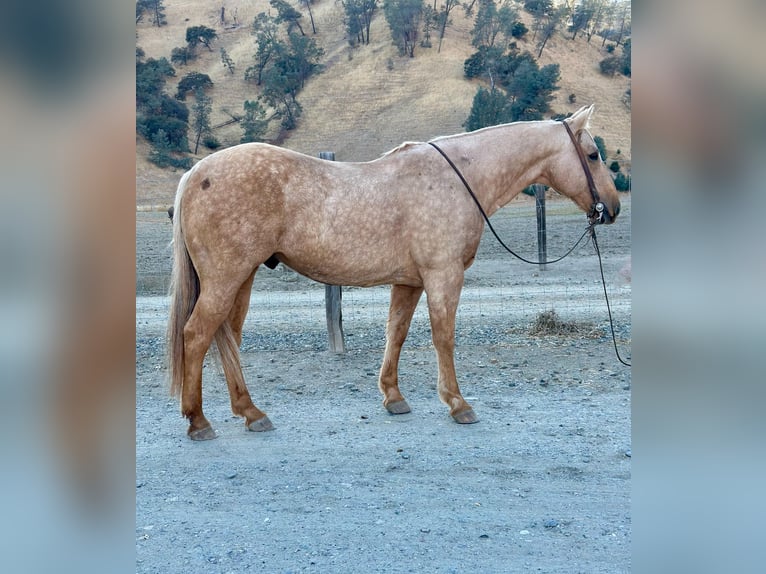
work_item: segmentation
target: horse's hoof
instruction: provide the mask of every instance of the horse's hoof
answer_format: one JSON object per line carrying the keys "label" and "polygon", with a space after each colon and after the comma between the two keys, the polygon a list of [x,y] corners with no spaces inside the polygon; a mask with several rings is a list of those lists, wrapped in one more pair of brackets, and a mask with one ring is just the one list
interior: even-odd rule
{"label": "horse's hoof", "polygon": [[258,419],[247,424],[247,428],[251,431],[258,432],[263,432],[273,430],[274,426],[267,416],[263,416],[262,418]]}
{"label": "horse's hoof", "polygon": [[215,439],[217,435],[212,427],[208,426],[200,429],[189,430],[188,435],[191,440],[198,441],[202,441]]}
{"label": "horse's hoof", "polygon": [[460,424],[470,424],[477,423],[479,420],[472,408],[469,407],[468,409],[454,414],[452,416],[455,421]]}
{"label": "horse's hoof", "polygon": [[394,415],[410,413],[411,410],[406,400],[401,400],[385,405],[385,407],[389,413]]}

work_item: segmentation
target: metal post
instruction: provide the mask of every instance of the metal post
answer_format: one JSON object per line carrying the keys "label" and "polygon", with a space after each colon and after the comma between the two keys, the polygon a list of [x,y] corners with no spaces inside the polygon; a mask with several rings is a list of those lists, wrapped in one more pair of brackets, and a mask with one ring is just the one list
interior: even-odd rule
{"label": "metal post", "polygon": [[546,221],[545,210],[545,186],[540,184],[534,184],[537,222],[538,252],[538,261],[543,263],[538,267],[542,270],[546,270],[547,254]]}
{"label": "metal post", "polygon": [[[325,285],[325,294],[326,316],[328,335],[328,350],[335,353],[345,353],[345,346],[342,322],[342,309],[341,305],[342,297],[342,291],[341,286],[333,285]],[[334,152],[319,152],[320,159],[335,161],[335,156]]]}

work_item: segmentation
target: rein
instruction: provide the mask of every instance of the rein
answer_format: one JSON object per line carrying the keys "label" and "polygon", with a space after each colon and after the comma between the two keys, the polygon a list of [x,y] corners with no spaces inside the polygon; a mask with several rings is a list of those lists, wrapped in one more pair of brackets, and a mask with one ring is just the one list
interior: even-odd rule
{"label": "rein", "polygon": [[428,144],[438,151],[457,175],[473,200],[491,232],[502,247],[509,253],[523,262],[535,265],[543,265],[547,263],[555,263],[560,261],[572,253],[591,229],[593,224],[588,227],[574,245],[562,256],[552,261],[541,262],[528,260],[516,253],[505,244],[499,236],[492,225],[487,215],[469,184],[458,168],[440,147],[433,142],[428,142]]}
{"label": "rein", "polygon": [[528,260],[511,250],[501,239],[490,222],[488,217],[471,187],[459,169],[444,151],[434,142],[428,142],[447,162],[459,178],[472,198],[488,227],[500,245],[509,253],[523,262],[535,265],[540,265],[559,262],[573,252],[587,234],[590,234],[598,259],[614,348],[618,361],[629,368],[631,364],[622,359],[618,350],[613,320],[604,276],[602,260],[596,237],[595,226],[603,221],[603,214],[604,206],[599,197],[587,161],[581,148],[578,144],[574,135],[566,122],[562,122],[570,136],[582,164],[594,204],[588,215],[589,225],[574,245],[562,256],[552,261],[541,262]]}

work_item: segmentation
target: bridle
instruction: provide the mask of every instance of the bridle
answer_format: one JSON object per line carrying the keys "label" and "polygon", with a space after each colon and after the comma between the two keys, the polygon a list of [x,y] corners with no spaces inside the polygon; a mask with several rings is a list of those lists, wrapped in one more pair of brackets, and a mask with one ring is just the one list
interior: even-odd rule
{"label": "bridle", "polygon": [[587,215],[589,222],[592,224],[604,223],[604,213],[605,207],[598,194],[593,177],[583,150],[574,134],[566,121],[562,121],[563,124],[573,144],[576,151],[582,167],[585,174],[591,196],[593,201],[591,208]]}
{"label": "bridle", "polygon": [[583,169],[593,201],[591,208],[587,215],[589,222],[592,224],[604,223],[605,218],[604,213],[605,207],[598,194],[593,177],[583,150],[571,129],[566,121],[562,121],[563,124],[573,144],[577,153]]}

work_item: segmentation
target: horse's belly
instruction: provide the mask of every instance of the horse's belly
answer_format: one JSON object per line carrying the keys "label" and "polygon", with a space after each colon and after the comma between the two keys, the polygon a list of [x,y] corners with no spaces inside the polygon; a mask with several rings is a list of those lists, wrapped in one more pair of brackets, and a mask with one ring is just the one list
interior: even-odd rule
{"label": "horse's belly", "polygon": [[388,284],[403,284],[417,286],[421,284],[420,277],[415,268],[394,257],[385,259],[353,258],[337,256],[333,257],[321,257],[305,258],[298,256],[279,253],[276,257],[286,265],[297,272],[316,281],[328,284],[367,287]]}

